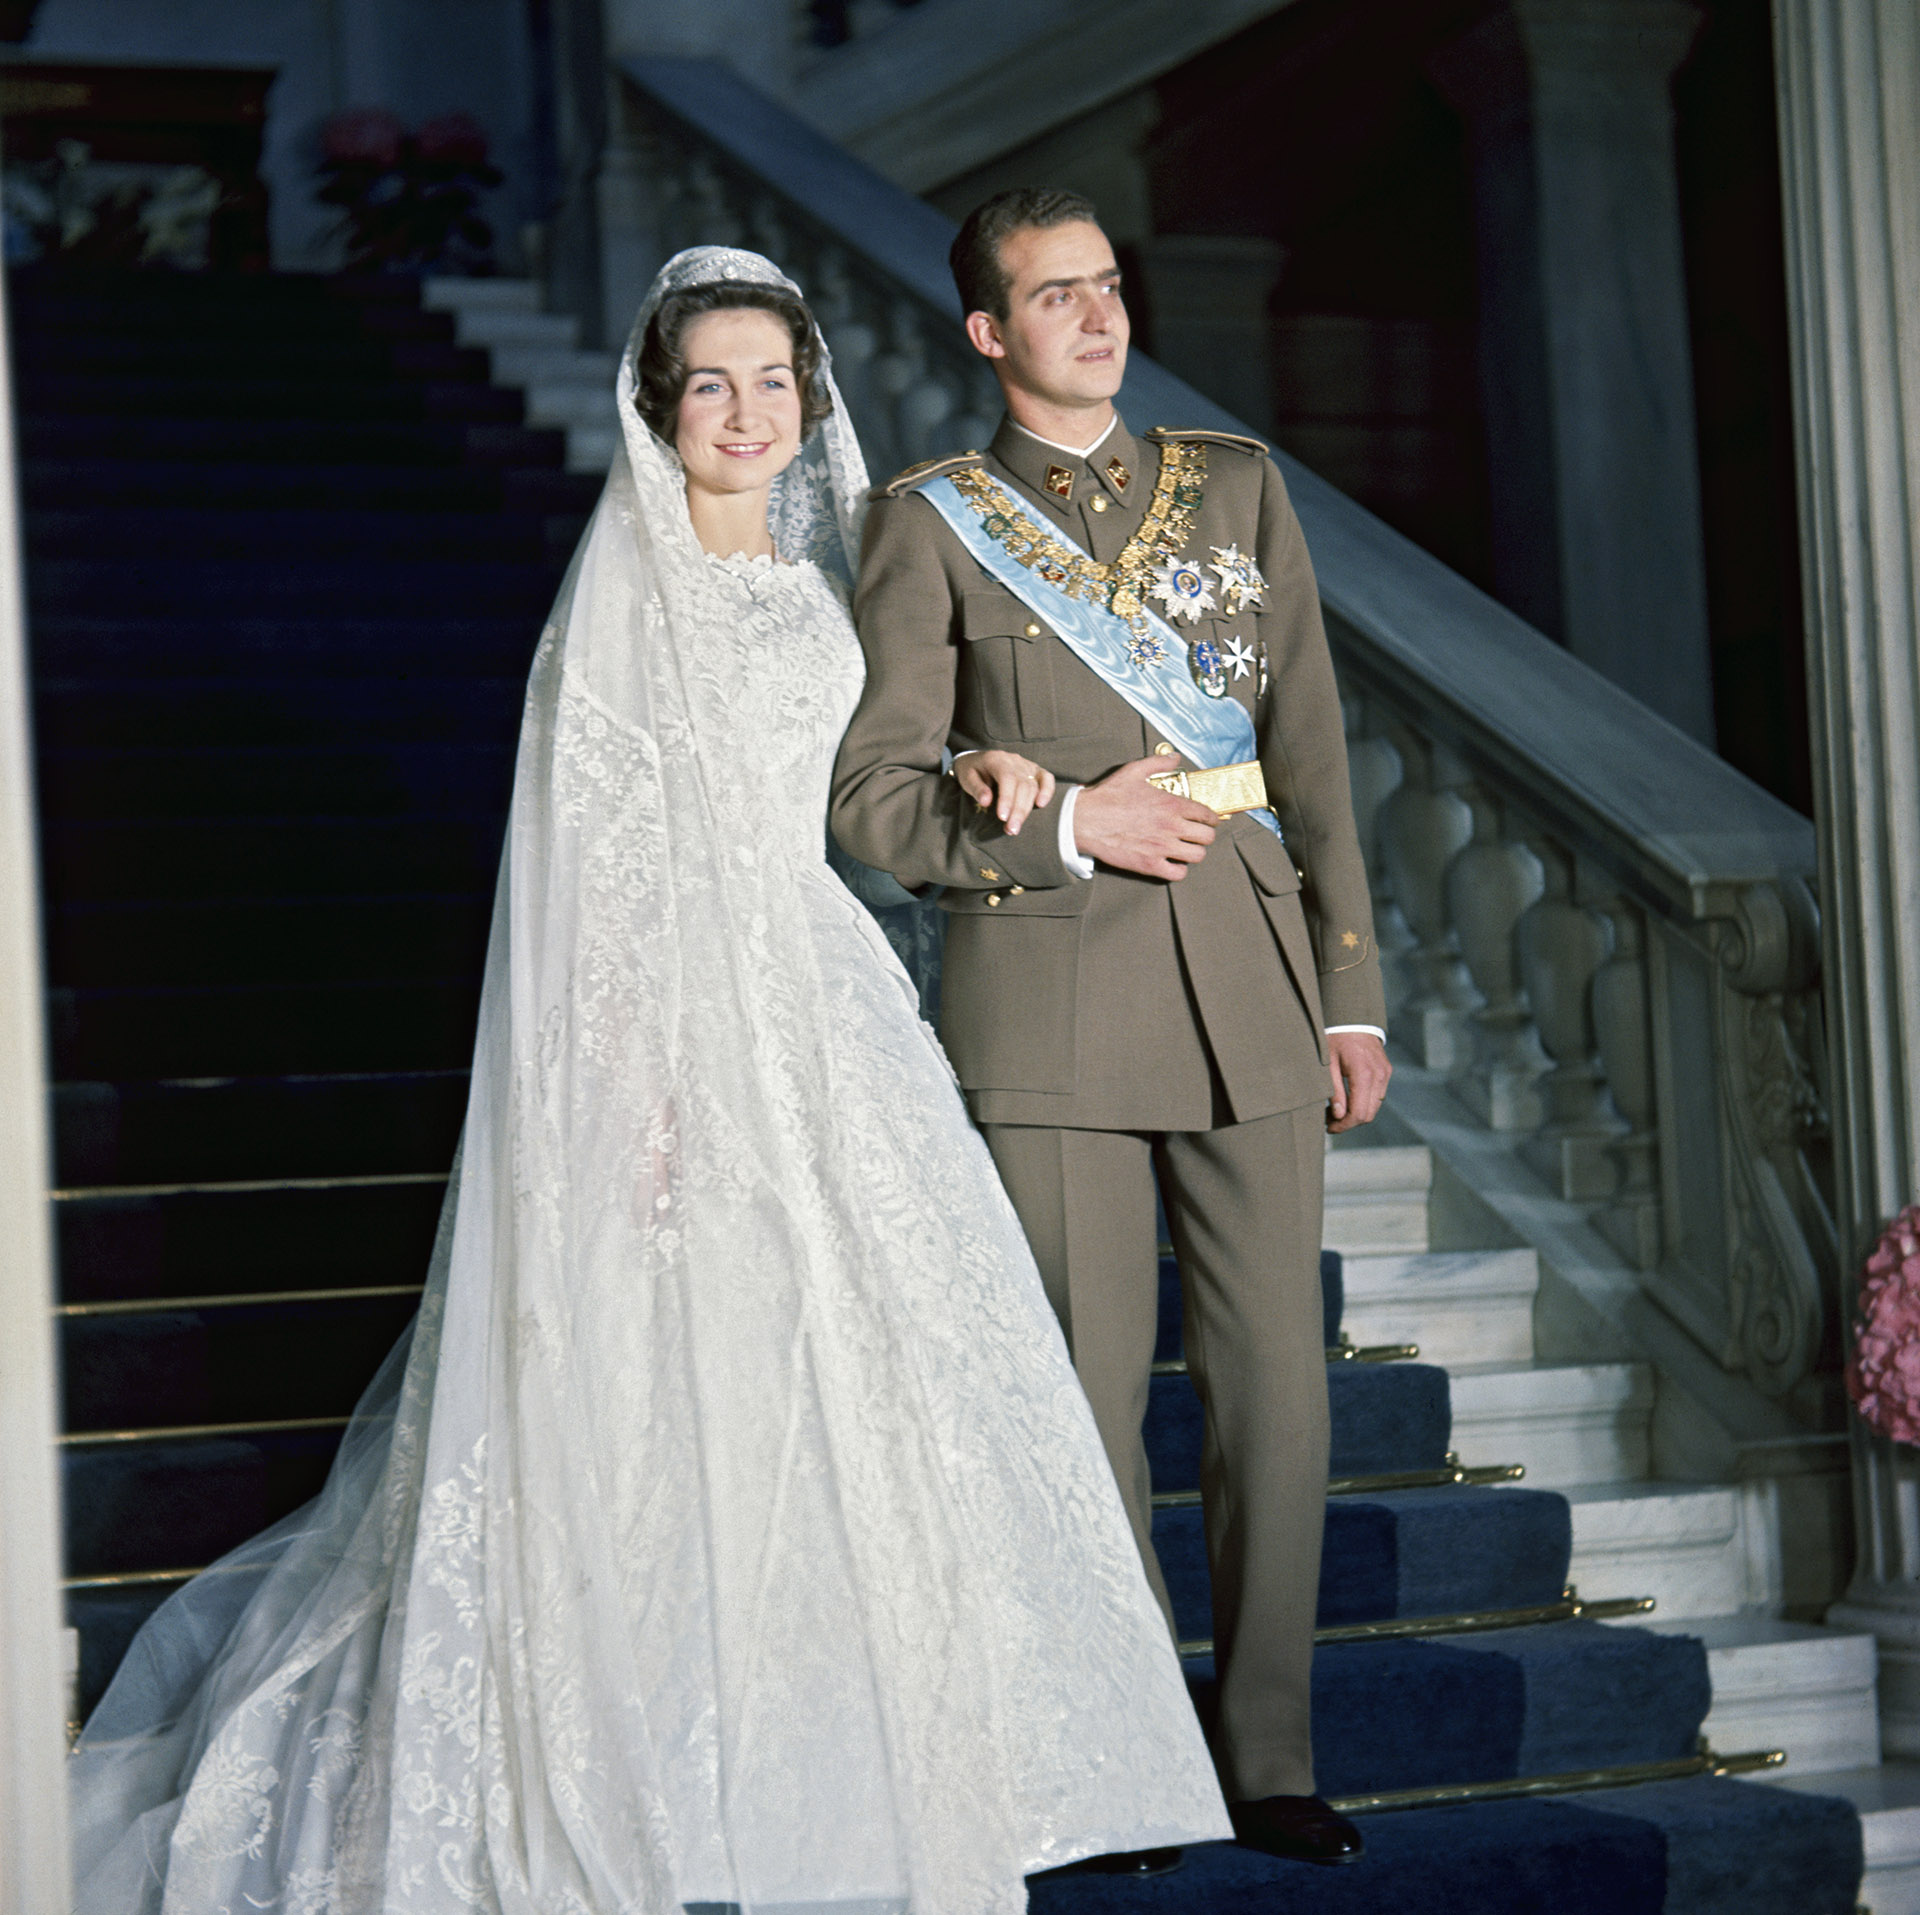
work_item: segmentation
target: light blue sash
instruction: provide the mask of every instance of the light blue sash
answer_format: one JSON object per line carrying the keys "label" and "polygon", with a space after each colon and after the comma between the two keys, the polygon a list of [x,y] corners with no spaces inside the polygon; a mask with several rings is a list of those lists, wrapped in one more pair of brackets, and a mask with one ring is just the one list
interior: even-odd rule
{"label": "light blue sash", "polygon": [[[1046,621],[1081,660],[1170,742],[1192,767],[1206,769],[1247,762],[1259,755],[1251,716],[1234,698],[1206,698],[1187,670],[1187,642],[1156,615],[1142,607],[1146,634],[1159,642],[1159,662],[1143,663],[1134,654],[1135,629],[1126,620],[1104,607],[1071,597],[1016,559],[988,531],[950,478],[940,477],[917,488],[986,571]],[[1065,535],[1038,522],[1006,487],[996,486],[1004,502],[998,508],[1036,539]],[[1281,837],[1278,820],[1264,807],[1247,814]]]}

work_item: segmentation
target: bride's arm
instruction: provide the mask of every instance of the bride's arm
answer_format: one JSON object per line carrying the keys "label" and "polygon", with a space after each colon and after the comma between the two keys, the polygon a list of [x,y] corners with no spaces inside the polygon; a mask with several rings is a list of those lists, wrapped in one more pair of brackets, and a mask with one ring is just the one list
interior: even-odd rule
{"label": "bride's arm", "polygon": [[[1057,829],[1010,830],[1016,807],[1000,812],[1007,784],[994,776],[996,803],[982,807],[964,774],[973,757],[960,756],[953,776],[943,771],[944,750],[988,742],[968,727],[980,714],[957,716],[964,593],[981,585],[978,568],[924,499],[910,495],[876,497],[869,510],[855,614],[867,665],[867,684],[836,759],[830,813],[831,830],[846,852],[916,890],[932,885],[973,892],[1036,892],[1076,882],[1063,858]],[[1006,771],[1042,768],[1006,751]]]}
{"label": "bride's arm", "polygon": [[982,811],[991,807],[1010,836],[1016,836],[1032,810],[1048,808],[1055,792],[1054,774],[1017,753],[993,748],[966,752],[955,758],[952,770],[962,789]]}

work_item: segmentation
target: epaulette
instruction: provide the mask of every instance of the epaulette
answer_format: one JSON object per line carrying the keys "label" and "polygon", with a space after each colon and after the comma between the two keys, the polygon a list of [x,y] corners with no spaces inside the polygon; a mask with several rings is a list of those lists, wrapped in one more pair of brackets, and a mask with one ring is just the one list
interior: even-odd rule
{"label": "epaulette", "polygon": [[1165,427],[1154,427],[1149,430],[1145,437],[1158,442],[1202,442],[1222,445],[1256,457],[1266,457],[1271,449],[1266,443],[1252,436],[1207,429],[1177,429]]}
{"label": "epaulette", "polygon": [[970,450],[956,454],[920,462],[906,469],[884,484],[873,488],[868,495],[870,501],[897,496],[935,478],[965,467],[982,463],[983,454]]}

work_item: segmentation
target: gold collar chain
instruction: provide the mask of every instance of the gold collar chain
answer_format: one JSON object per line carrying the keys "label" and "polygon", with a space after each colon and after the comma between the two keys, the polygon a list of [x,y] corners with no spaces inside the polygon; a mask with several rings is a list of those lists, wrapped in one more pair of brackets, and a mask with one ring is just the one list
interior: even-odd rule
{"label": "gold collar chain", "polygon": [[1138,629],[1142,628],[1149,577],[1157,563],[1177,555],[1187,542],[1204,496],[1207,451],[1202,444],[1169,443],[1162,447],[1159,475],[1140,527],[1111,564],[1102,564],[1078,547],[1037,526],[1033,516],[995,478],[977,466],[951,472],[950,480],[979,516],[985,531],[1015,559],[1072,598],[1100,603]]}

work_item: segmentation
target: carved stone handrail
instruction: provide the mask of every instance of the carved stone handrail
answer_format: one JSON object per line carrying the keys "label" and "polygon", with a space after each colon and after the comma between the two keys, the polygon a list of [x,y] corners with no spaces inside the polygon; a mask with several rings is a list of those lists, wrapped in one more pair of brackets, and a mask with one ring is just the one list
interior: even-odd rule
{"label": "carved stone handrail", "polygon": [[[1836,1283],[1826,1160],[1814,833],[1806,821],[1283,453],[1277,455],[1310,544],[1348,711],[1356,807],[1371,868],[1394,1040],[1600,1229],[1658,1304],[1721,1366],[1810,1428],[1831,1428]],[[946,261],[951,223],[713,63],[641,59],[625,63],[623,211],[624,260],[608,259],[609,306],[632,310],[648,276],[675,247],[705,240],[742,240],[781,259],[810,290],[875,472],[986,441],[1000,408],[992,377],[963,341]],[[1150,360],[1134,355],[1120,404],[1134,422],[1247,428]]]}

